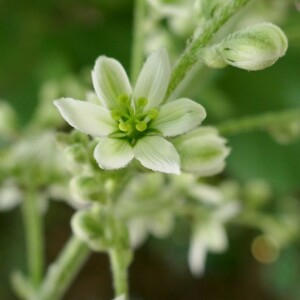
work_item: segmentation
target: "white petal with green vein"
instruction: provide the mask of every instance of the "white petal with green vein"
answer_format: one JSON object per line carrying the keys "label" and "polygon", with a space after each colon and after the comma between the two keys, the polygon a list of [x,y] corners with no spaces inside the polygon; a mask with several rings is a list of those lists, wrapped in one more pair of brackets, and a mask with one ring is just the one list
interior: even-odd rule
{"label": "white petal with green vein", "polygon": [[144,65],[139,75],[133,94],[133,98],[136,100],[140,97],[144,97],[148,99],[148,103],[145,108],[148,109],[159,106],[163,99],[167,89],[169,83],[171,71],[171,67],[169,61],[168,55],[165,49],[161,49],[154,52],[149,56]]}
{"label": "white petal with green vein", "polygon": [[158,136],[146,136],[138,141],[134,148],[134,154],[135,158],[139,160],[143,166],[154,171],[157,171],[165,173],[169,173],[180,174],[180,159],[178,154],[174,146],[169,142],[163,138]]}
{"label": "white petal with green vein", "polygon": [[94,156],[97,162],[101,168],[106,169],[119,169],[124,167],[128,165],[133,158],[134,157],[132,148],[127,141],[119,139],[107,138],[101,138],[94,151]]}
{"label": "white petal with green vein", "polygon": [[117,99],[119,95],[125,94],[129,96],[131,95],[131,86],[127,75],[123,67],[117,60],[104,56],[100,56],[96,61],[95,67],[92,72],[92,77],[94,88],[99,99],[104,106],[112,110],[113,109],[119,108],[119,103],[118,105]]}
{"label": "white petal with green vein", "polygon": [[159,112],[157,119],[155,119],[151,125],[153,128],[157,129],[165,136],[173,136],[180,135],[189,131],[197,127],[203,121],[206,116],[205,109],[199,104],[192,100],[185,98],[172,101],[162,106]]}
{"label": "white petal with green vein", "polygon": [[62,98],[54,101],[54,102],[64,119],[73,127],[78,130],[96,137],[103,137],[108,135],[116,130],[116,126],[115,122],[112,118],[110,112],[104,107],[83,101],[75,100],[71,98]]}

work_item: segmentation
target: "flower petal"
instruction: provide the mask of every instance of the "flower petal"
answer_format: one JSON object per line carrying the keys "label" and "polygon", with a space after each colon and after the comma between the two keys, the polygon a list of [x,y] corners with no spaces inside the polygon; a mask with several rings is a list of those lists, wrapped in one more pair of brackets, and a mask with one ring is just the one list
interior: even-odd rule
{"label": "flower petal", "polygon": [[148,103],[144,109],[148,109],[159,106],[162,101],[167,89],[169,83],[171,71],[171,67],[169,61],[168,55],[165,49],[161,49],[154,52],[149,56],[144,65],[139,75],[133,94],[133,98],[135,101],[140,97],[144,97],[148,99]]}
{"label": "flower petal", "polygon": [[134,148],[134,155],[136,159],[140,161],[143,166],[154,171],[157,171],[165,173],[169,173],[180,174],[180,161],[179,156],[174,146],[169,142],[163,138],[158,136],[148,136],[143,138],[138,141]]}
{"label": "flower petal", "polygon": [[100,56],[96,61],[95,66],[92,72],[92,77],[93,85],[97,95],[101,101],[102,105],[110,109],[114,109],[119,108],[119,105],[117,99],[119,95],[125,94],[130,96],[132,92],[130,83],[127,75],[123,67],[117,60],[104,56]]}
{"label": "flower petal", "polygon": [[204,272],[207,253],[207,245],[201,230],[195,230],[191,239],[188,255],[188,259],[189,267],[191,271],[194,276],[201,276]]}
{"label": "flower petal", "polygon": [[230,150],[225,144],[226,140],[218,136],[217,132],[212,130],[211,128],[199,128],[187,134],[174,139],[173,142],[180,156],[181,160],[182,169],[187,171],[196,173],[200,176],[211,176],[216,174],[222,171],[225,166],[225,159],[229,154]]}
{"label": "flower petal", "polygon": [[151,127],[157,129],[165,136],[174,136],[182,134],[187,132],[197,127],[203,121],[206,116],[205,109],[199,104],[191,100],[186,98],[182,98],[168,103],[162,106],[160,110],[157,118],[152,122]]}
{"label": "flower petal", "polygon": [[90,103],[83,101],[75,100],[71,98],[60,98],[62,99],[55,100],[54,103],[58,109],[65,120],[73,127],[78,130],[96,137],[103,137],[108,135],[116,130],[116,124],[114,120],[113,120],[109,111],[103,107]]}
{"label": "flower petal", "polygon": [[94,151],[94,156],[97,162],[101,168],[106,169],[117,169],[125,167],[132,160],[134,156],[132,147],[125,141],[120,139],[106,138],[101,138]]}

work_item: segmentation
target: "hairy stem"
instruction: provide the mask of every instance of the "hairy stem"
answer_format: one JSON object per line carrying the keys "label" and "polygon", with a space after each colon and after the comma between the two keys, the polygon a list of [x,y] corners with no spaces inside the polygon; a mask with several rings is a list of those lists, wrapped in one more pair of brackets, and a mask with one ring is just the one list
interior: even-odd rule
{"label": "hairy stem", "polygon": [[122,253],[122,251],[116,248],[113,248],[109,251],[109,255],[110,259],[114,285],[115,297],[125,294],[127,300],[128,298],[128,265],[126,261],[125,263]]}
{"label": "hairy stem", "polygon": [[167,101],[173,92],[178,86],[186,77],[188,73],[198,62],[201,58],[201,50],[209,43],[213,36],[227,20],[231,17],[240,9],[251,0],[232,0],[227,2],[222,9],[211,19],[206,22],[203,26],[201,33],[195,38],[190,42],[186,49],[181,56],[174,69],[172,73],[171,78],[166,95],[164,100]]}
{"label": "hairy stem", "polygon": [[131,80],[133,84],[136,80],[140,70],[143,62],[144,32],[144,25],[143,23],[145,16],[146,3],[145,0],[135,0],[134,11],[133,35],[133,36],[131,56]]}
{"label": "hairy stem", "polygon": [[227,121],[217,125],[218,131],[219,129],[220,134],[225,135],[231,135],[238,134],[244,132],[251,131],[259,129],[267,129],[270,127],[277,125],[284,125],[290,122],[296,121],[300,119],[300,109],[291,109],[293,110],[288,110],[280,112],[272,112],[263,114],[258,116],[254,116],[246,117],[234,120]]}
{"label": "hairy stem", "polygon": [[43,226],[42,215],[40,209],[39,196],[37,192],[33,189],[28,189],[24,200],[22,206],[22,212],[24,225],[25,229],[25,233],[27,253],[27,259],[29,276],[31,284],[34,288],[38,288],[41,281],[43,275],[44,261],[44,247]]}
{"label": "hairy stem", "polygon": [[37,296],[34,300],[55,300],[62,299],[63,295],[86,260],[90,253],[90,251],[84,242],[73,236],[69,241],[58,258],[49,268]]}

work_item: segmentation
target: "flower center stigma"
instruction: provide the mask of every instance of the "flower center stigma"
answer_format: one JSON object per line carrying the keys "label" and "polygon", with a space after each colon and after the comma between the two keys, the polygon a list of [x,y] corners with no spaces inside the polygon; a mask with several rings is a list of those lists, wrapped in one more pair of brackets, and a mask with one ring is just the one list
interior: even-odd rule
{"label": "flower center stigma", "polygon": [[123,94],[118,96],[117,101],[120,108],[112,110],[111,114],[113,119],[117,122],[118,130],[112,134],[113,137],[126,138],[131,144],[135,144],[138,139],[144,136],[150,132],[155,130],[149,128],[151,123],[158,115],[158,111],[156,108],[152,108],[146,111],[145,110],[148,100],[144,97],[139,97],[133,106],[131,99],[126,95]]}

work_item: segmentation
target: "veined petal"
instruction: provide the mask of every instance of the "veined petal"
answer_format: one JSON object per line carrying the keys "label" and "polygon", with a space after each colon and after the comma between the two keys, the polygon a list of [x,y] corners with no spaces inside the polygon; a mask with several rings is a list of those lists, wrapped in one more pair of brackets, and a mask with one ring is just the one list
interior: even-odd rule
{"label": "veined petal", "polygon": [[179,156],[174,146],[169,142],[163,138],[158,136],[146,136],[138,141],[134,148],[134,155],[136,159],[140,161],[143,166],[154,171],[157,171],[165,173],[169,173],[180,174],[180,161]]}
{"label": "veined petal", "polygon": [[168,55],[165,49],[161,49],[154,52],[149,56],[144,65],[139,75],[133,94],[133,98],[135,101],[140,97],[146,97],[149,101],[144,109],[148,109],[159,106],[163,99],[167,89],[169,83],[171,71],[171,67],[169,61]]}
{"label": "veined petal", "polygon": [[216,174],[222,171],[225,166],[225,158],[229,155],[230,151],[228,147],[227,148],[225,144],[226,140],[222,138],[215,132],[209,128],[199,128],[187,134],[174,139],[173,142],[180,156],[181,160],[182,169],[187,171],[196,173],[200,176],[211,176]]}
{"label": "veined petal", "polygon": [[203,121],[206,116],[205,109],[199,104],[191,100],[186,98],[182,98],[168,103],[162,106],[160,110],[157,118],[152,122],[151,127],[157,129],[165,136],[173,136],[180,135],[189,131],[197,127]]}
{"label": "veined petal", "polygon": [[112,118],[110,112],[104,107],[83,101],[75,100],[71,98],[60,98],[62,99],[55,100],[54,103],[58,109],[65,120],[73,127],[78,130],[96,137],[103,137],[108,135],[116,130],[116,123]]}
{"label": "veined petal", "polygon": [[92,77],[93,85],[97,95],[101,101],[102,105],[110,109],[120,108],[117,100],[118,96],[126,94],[126,95],[130,96],[132,92],[130,83],[127,75],[123,67],[117,60],[104,56],[100,56],[96,61],[95,66],[92,72]]}
{"label": "veined petal", "polygon": [[125,167],[132,160],[134,156],[132,147],[125,141],[120,139],[106,138],[101,138],[94,151],[94,156],[97,162],[101,168],[106,169],[119,169]]}

